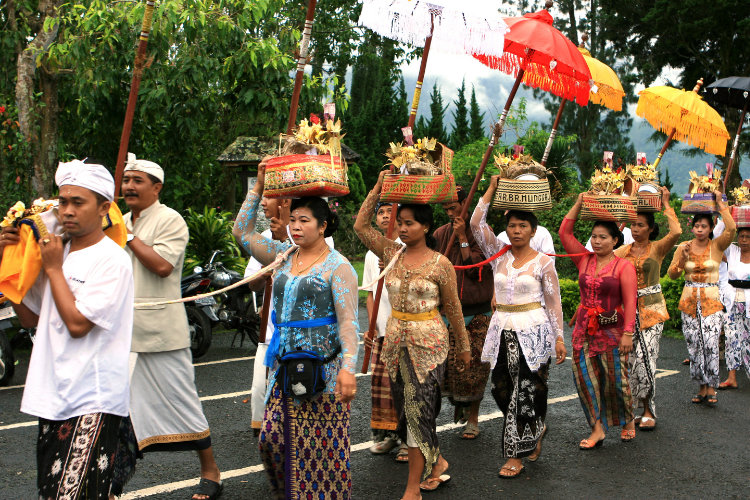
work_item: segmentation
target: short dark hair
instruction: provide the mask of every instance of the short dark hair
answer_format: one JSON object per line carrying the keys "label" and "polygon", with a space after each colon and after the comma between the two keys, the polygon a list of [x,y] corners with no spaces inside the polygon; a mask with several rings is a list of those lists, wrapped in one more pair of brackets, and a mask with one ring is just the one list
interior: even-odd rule
{"label": "short dark hair", "polygon": [[148,173],[144,172],[152,183],[153,184],[159,183],[163,184],[163,181],[162,181],[153,175]]}
{"label": "short dark hair", "polygon": [[650,230],[649,236],[649,240],[653,241],[658,237],[659,233],[659,225],[655,221],[654,213],[650,212],[644,212],[640,211],[636,214],[645,218],[648,226]]}
{"label": "short dark hair", "polygon": [[592,229],[592,233],[594,228],[599,227],[605,228],[612,238],[617,240],[613,248],[616,249],[623,245],[624,239],[623,235],[618,226],[615,222],[611,221],[605,221],[599,220],[594,223]]}
{"label": "short dark hair", "polygon": [[99,193],[92,191],[96,199],[97,203],[97,205],[100,205],[105,202],[106,202],[110,201],[104,196]]}
{"label": "short dark hair", "polygon": [[738,237],[741,231],[746,231],[750,232],[750,227],[744,226],[746,227],[739,227],[738,226],[737,231]]}
{"label": "short dark hair", "polygon": [[519,220],[525,221],[529,223],[534,231],[538,228],[538,220],[536,216],[531,212],[513,209],[511,209],[505,214],[506,224],[509,223],[511,217],[515,218]]}
{"label": "short dark hair", "polygon": [[423,225],[428,226],[427,232],[425,235],[426,243],[428,247],[434,250],[437,246],[437,242],[431,233],[434,225],[434,219],[432,207],[430,205],[416,204],[401,204],[398,208],[396,216],[399,217],[402,211],[405,209],[411,210],[416,221]]}
{"label": "short dark hair", "polygon": [[715,222],[712,214],[704,213],[699,213],[694,215],[691,225],[691,228],[694,228],[696,224],[699,220],[706,220],[711,230],[709,233],[709,239],[713,239],[713,230],[715,226]]}
{"label": "short dark hair", "polygon": [[290,211],[291,212],[298,208],[307,208],[311,211],[313,216],[318,221],[318,227],[321,227],[325,222],[327,225],[323,237],[329,237],[335,232],[339,225],[339,219],[337,214],[332,212],[327,202],[319,197],[310,196],[292,200]]}

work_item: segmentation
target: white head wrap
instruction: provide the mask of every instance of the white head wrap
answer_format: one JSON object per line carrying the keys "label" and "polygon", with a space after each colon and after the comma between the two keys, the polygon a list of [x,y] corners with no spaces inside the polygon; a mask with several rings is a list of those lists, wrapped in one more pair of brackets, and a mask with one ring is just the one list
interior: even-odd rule
{"label": "white head wrap", "polygon": [[164,181],[164,172],[161,166],[154,162],[141,159],[136,159],[135,155],[131,153],[128,153],[128,157],[124,171],[140,171],[151,175],[158,179],[162,184]]}
{"label": "white head wrap", "polygon": [[68,185],[72,185],[86,188],[101,195],[110,201],[114,201],[114,180],[111,174],[103,165],[95,164],[88,164],[78,160],[73,160],[69,162],[59,162],[55,177],[55,181],[59,188]]}

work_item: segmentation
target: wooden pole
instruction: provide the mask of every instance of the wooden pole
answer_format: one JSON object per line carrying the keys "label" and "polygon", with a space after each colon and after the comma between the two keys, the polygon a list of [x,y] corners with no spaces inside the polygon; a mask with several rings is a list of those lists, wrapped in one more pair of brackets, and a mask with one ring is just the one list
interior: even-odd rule
{"label": "wooden pole", "polygon": [[747,112],[748,108],[748,104],[750,101],[746,101],[745,105],[743,109],[741,117],[735,137],[729,161],[725,174],[723,185],[723,192],[726,192],[726,189],[729,177],[736,155],[738,149],[741,132]]}
{"label": "wooden pole", "polygon": [[295,125],[298,108],[300,94],[304,76],[304,70],[307,63],[308,52],[313,22],[317,0],[309,0],[308,3],[305,22],[302,37],[300,44],[294,85],[286,134],[291,134]]}
{"label": "wooden pole", "polygon": [[[656,160],[653,165],[654,169],[656,169],[673,138],[676,132],[676,128],[673,128],[667,138],[658,155]],[[697,94],[699,91],[703,83],[703,79],[702,78],[697,81],[695,86],[692,91]],[[683,115],[688,112],[683,109],[682,112]]]}
{"label": "wooden pole", "polygon": [[130,92],[128,100],[116,166],[115,175],[115,199],[119,196],[125,163],[127,156],[130,135],[132,130],[133,119],[141,80],[145,63],[146,50],[151,29],[152,23],[153,12],[155,4],[155,0],[147,0],[143,18],[141,32],[139,36],[139,43],[136,54]]}
{"label": "wooden pole", "polygon": [[[509,111],[525,72],[523,66],[519,71],[516,79],[507,100],[503,111],[500,118],[493,128],[493,134],[483,157],[482,162],[478,170],[472,185],[461,209],[460,217],[465,218],[472,201],[473,197],[477,190],[480,181],[494,149],[502,134]],[[451,248],[455,240],[456,235],[453,231],[447,243],[447,248]],[[534,51],[530,49],[525,59],[526,61],[532,56]]]}
{"label": "wooden pole", "polygon": [[[408,130],[412,133],[416,118],[418,107],[420,100],[422,87],[429,55],[434,27],[434,15],[431,15],[431,28],[429,36],[426,38],[411,107],[408,123]],[[369,320],[368,330],[365,336],[364,341],[365,348],[362,365],[361,372],[366,373],[368,372],[376,326],[378,313],[384,285],[384,278],[381,278],[377,283],[372,311]],[[398,203],[393,203],[392,208],[391,215],[386,233],[386,238],[393,239]],[[391,171],[393,174],[394,169],[391,165]]]}
{"label": "wooden pole", "polygon": [[561,117],[563,111],[567,100],[564,98],[562,98],[551,132],[545,148],[545,149],[541,163],[542,166],[546,166],[549,154],[551,150],[554,140],[556,136],[557,130]]}

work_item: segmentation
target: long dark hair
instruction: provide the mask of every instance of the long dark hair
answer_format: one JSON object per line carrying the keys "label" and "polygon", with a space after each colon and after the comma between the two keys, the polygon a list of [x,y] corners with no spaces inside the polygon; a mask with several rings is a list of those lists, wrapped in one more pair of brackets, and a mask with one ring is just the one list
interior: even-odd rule
{"label": "long dark hair", "polygon": [[401,204],[398,208],[396,216],[399,217],[403,209],[407,209],[412,211],[415,220],[428,228],[425,235],[426,245],[431,249],[435,250],[437,247],[437,242],[432,234],[434,223],[433,211],[431,205],[413,204]]}
{"label": "long dark hair", "polygon": [[332,212],[327,202],[321,198],[312,196],[292,200],[290,211],[291,212],[298,208],[307,208],[311,211],[313,216],[318,221],[318,227],[321,227],[325,222],[327,225],[323,237],[329,237],[335,232],[339,225],[339,219],[337,214]]}
{"label": "long dark hair", "polygon": [[623,245],[624,237],[618,226],[615,222],[611,221],[602,221],[600,220],[595,222],[592,228],[592,233],[594,228],[599,227],[606,229],[609,234],[612,238],[617,240],[617,241],[612,249],[616,249]]}
{"label": "long dark hair", "polygon": [[648,238],[651,241],[655,240],[659,234],[659,225],[655,222],[655,218],[653,212],[640,212],[640,211],[636,214],[645,218],[648,226],[650,230]]}
{"label": "long dark hair", "polygon": [[708,234],[709,239],[713,239],[713,230],[715,226],[714,218],[711,214],[703,213],[699,213],[694,216],[691,225],[692,229],[698,221],[702,219],[707,221],[709,225],[710,229],[709,236]]}

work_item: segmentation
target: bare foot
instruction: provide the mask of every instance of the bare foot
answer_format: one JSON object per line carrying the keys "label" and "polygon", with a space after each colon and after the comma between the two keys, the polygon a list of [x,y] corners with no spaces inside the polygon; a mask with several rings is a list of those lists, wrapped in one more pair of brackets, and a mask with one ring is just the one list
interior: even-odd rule
{"label": "bare foot", "polygon": [[520,473],[523,468],[521,459],[517,458],[509,458],[499,471],[499,475],[505,477],[515,477]]}
{"label": "bare foot", "polygon": [[405,492],[401,499],[402,500],[421,500],[422,497],[418,490],[416,493],[407,491],[408,492]]}

